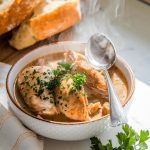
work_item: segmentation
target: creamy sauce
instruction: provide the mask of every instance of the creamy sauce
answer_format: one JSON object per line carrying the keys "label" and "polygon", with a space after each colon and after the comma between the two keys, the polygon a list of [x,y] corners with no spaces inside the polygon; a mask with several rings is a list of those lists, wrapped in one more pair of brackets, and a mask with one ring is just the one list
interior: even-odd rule
{"label": "creamy sauce", "polygon": [[[128,95],[128,87],[126,79],[121,71],[115,66],[113,66],[109,71],[110,76],[112,80],[115,90],[118,96],[122,103],[122,105],[125,101]],[[63,57],[64,53],[62,52],[58,52],[60,53],[54,53],[37,59],[28,64],[25,68],[30,66],[34,66],[38,65],[43,66],[41,65],[51,66],[55,65],[57,61],[59,61],[63,60]],[[33,115],[33,114],[24,102],[24,101],[20,94],[16,83],[15,86],[15,93],[14,93],[17,100],[17,102],[24,110]],[[45,119],[50,120],[62,122],[76,122],[76,121],[69,119],[62,114],[58,114],[60,115],[57,115],[45,118]],[[102,111],[100,110],[93,118],[92,116],[92,120],[95,120],[102,117]],[[94,99],[93,97],[92,102],[96,102],[100,100],[98,98]],[[100,102],[103,103],[106,101],[109,101],[106,99]],[[89,102],[90,103],[91,99]]]}
{"label": "creamy sauce", "polygon": [[120,100],[121,100],[121,101],[123,105],[128,95],[128,87],[126,79],[123,73],[115,66],[114,66],[110,69],[109,73],[115,89],[116,93]]}

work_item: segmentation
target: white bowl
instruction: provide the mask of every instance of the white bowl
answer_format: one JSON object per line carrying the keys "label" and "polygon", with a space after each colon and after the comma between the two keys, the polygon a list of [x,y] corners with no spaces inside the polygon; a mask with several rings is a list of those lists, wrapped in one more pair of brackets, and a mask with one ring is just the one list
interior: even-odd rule
{"label": "white bowl", "polygon": [[[13,87],[17,74],[30,62],[42,56],[44,56],[51,53],[64,51],[65,50],[84,51],[85,47],[85,43],[75,42],[57,42],[59,43],[52,44],[45,46],[39,48],[29,53],[23,57],[15,64],[12,67],[8,74],[6,83],[7,87],[7,91],[9,96],[9,102],[12,109],[16,115],[23,123],[26,126],[38,134],[49,138],[60,140],[72,141],[75,140],[81,140],[89,138],[93,136],[95,136],[106,130],[109,126],[109,115],[105,116],[102,118],[97,120],[84,122],[68,123],[58,122],[52,121],[48,121],[41,119],[35,117],[21,109],[17,103],[16,102],[13,93],[14,87]],[[126,78],[127,80],[129,93],[128,91],[128,97],[125,102],[124,104],[125,108],[127,108],[127,104],[132,98],[134,92],[135,84],[135,78],[133,73],[129,65],[119,56],[117,56],[116,63],[115,63],[118,68],[122,71]]]}

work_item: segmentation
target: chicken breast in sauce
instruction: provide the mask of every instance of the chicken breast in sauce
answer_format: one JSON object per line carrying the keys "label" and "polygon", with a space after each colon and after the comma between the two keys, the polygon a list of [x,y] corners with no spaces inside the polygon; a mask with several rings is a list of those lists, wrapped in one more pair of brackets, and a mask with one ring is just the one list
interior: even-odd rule
{"label": "chicken breast in sauce", "polygon": [[19,74],[17,82],[18,83],[18,87],[23,98],[26,104],[27,104],[31,111],[38,115],[43,116],[49,116],[54,115],[59,113],[58,109],[55,106],[54,97],[52,93],[46,88],[44,84],[46,84],[52,77],[50,68],[46,66],[32,66],[34,67],[30,67],[26,68]]}
{"label": "chicken breast in sauce", "polygon": [[[86,93],[83,86],[79,87],[76,87],[76,83],[79,78],[83,80],[83,82],[86,82],[84,74],[75,74],[71,75],[66,74],[63,78],[60,84],[56,89],[57,96],[56,97],[56,104],[59,108],[61,113],[62,112],[67,118],[75,120],[80,121],[90,120],[90,116],[94,115],[96,113],[101,109],[101,105],[100,102],[88,104],[87,94],[89,93]],[[80,82],[82,82],[81,80]]]}
{"label": "chicken breast in sauce", "polygon": [[106,99],[108,98],[107,86],[105,78],[102,71],[100,72],[91,67],[85,60],[85,58],[82,54],[76,53],[72,51],[67,51],[69,52],[65,53],[65,57],[66,61],[73,62],[74,62],[74,72],[81,73],[82,73],[86,74],[87,78],[87,82],[86,82],[85,86],[84,86],[88,94],[88,97],[91,98],[96,97],[94,96]]}
{"label": "chicken breast in sauce", "polygon": [[73,92],[73,79],[71,78],[67,78],[69,79],[64,79],[62,80],[60,85],[59,86],[56,90],[57,95],[56,98],[56,103],[62,113],[67,117],[74,120],[81,120],[81,121],[85,120],[89,120],[88,109],[88,102],[87,98],[84,94],[84,90],[83,88],[79,91]]}

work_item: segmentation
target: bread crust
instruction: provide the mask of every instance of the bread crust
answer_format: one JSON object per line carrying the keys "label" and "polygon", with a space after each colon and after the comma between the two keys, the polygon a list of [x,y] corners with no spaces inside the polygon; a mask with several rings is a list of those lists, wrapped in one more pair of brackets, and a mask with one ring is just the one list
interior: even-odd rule
{"label": "bread crust", "polygon": [[31,18],[30,22],[30,26],[35,34],[37,39],[42,40],[53,35],[63,31],[68,28],[75,24],[76,23],[80,21],[81,17],[81,15],[79,9],[79,0],[73,0],[60,7],[59,8],[52,12],[33,18]]}
{"label": "bread crust", "polygon": [[33,11],[43,0],[14,0],[14,1],[10,7],[4,11],[0,12],[0,35],[2,35],[2,34],[11,30],[20,24],[24,20],[29,16],[31,15]]}
{"label": "bread crust", "polygon": [[[28,20],[25,21],[13,35],[10,41],[9,40],[10,45],[14,47],[19,50],[23,49],[32,45],[41,40],[45,39],[54,35],[65,30],[66,29],[72,26],[76,23],[80,21],[81,17],[80,8],[80,0],[69,0],[67,1],[66,1],[57,7],[52,11],[47,12],[42,14],[42,13],[35,16],[33,14],[33,17]],[[54,4],[55,6],[55,2],[54,0]],[[53,3],[50,4],[53,5]],[[37,10],[39,9],[38,7]]]}

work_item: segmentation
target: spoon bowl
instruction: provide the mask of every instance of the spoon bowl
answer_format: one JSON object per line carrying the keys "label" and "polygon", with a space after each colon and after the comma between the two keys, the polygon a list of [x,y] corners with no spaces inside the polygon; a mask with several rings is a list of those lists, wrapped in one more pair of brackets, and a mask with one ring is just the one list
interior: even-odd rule
{"label": "spoon bowl", "polygon": [[97,68],[98,69],[106,69],[104,68],[108,69],[115,63],[116,57],[116,52],[114,47],[111,41],[107,38],[106,37],[105,35],[97,33],[98,34],[94,34],[90,39],[87,45],[86,53],[86,57],[93,67]]}
{"label": "spoon bowl", "polygon": [[113,126],[117,126],[124,123],[127,123],[127,120],[126,115],[123,109],[122,105],[120,101],[116,95],[115,91],[108,72],[107,70],[115,63],[116,59],[116,51],[112,43],[105,35],[97,33],[92,36],[91,37],[88,42],[87,45],[87,47],[85,51],[85,55],[87,60],[95,69],[100,70],[104,70],[107,83],[109,99],[110,107],[110,111],[111,125]]}

